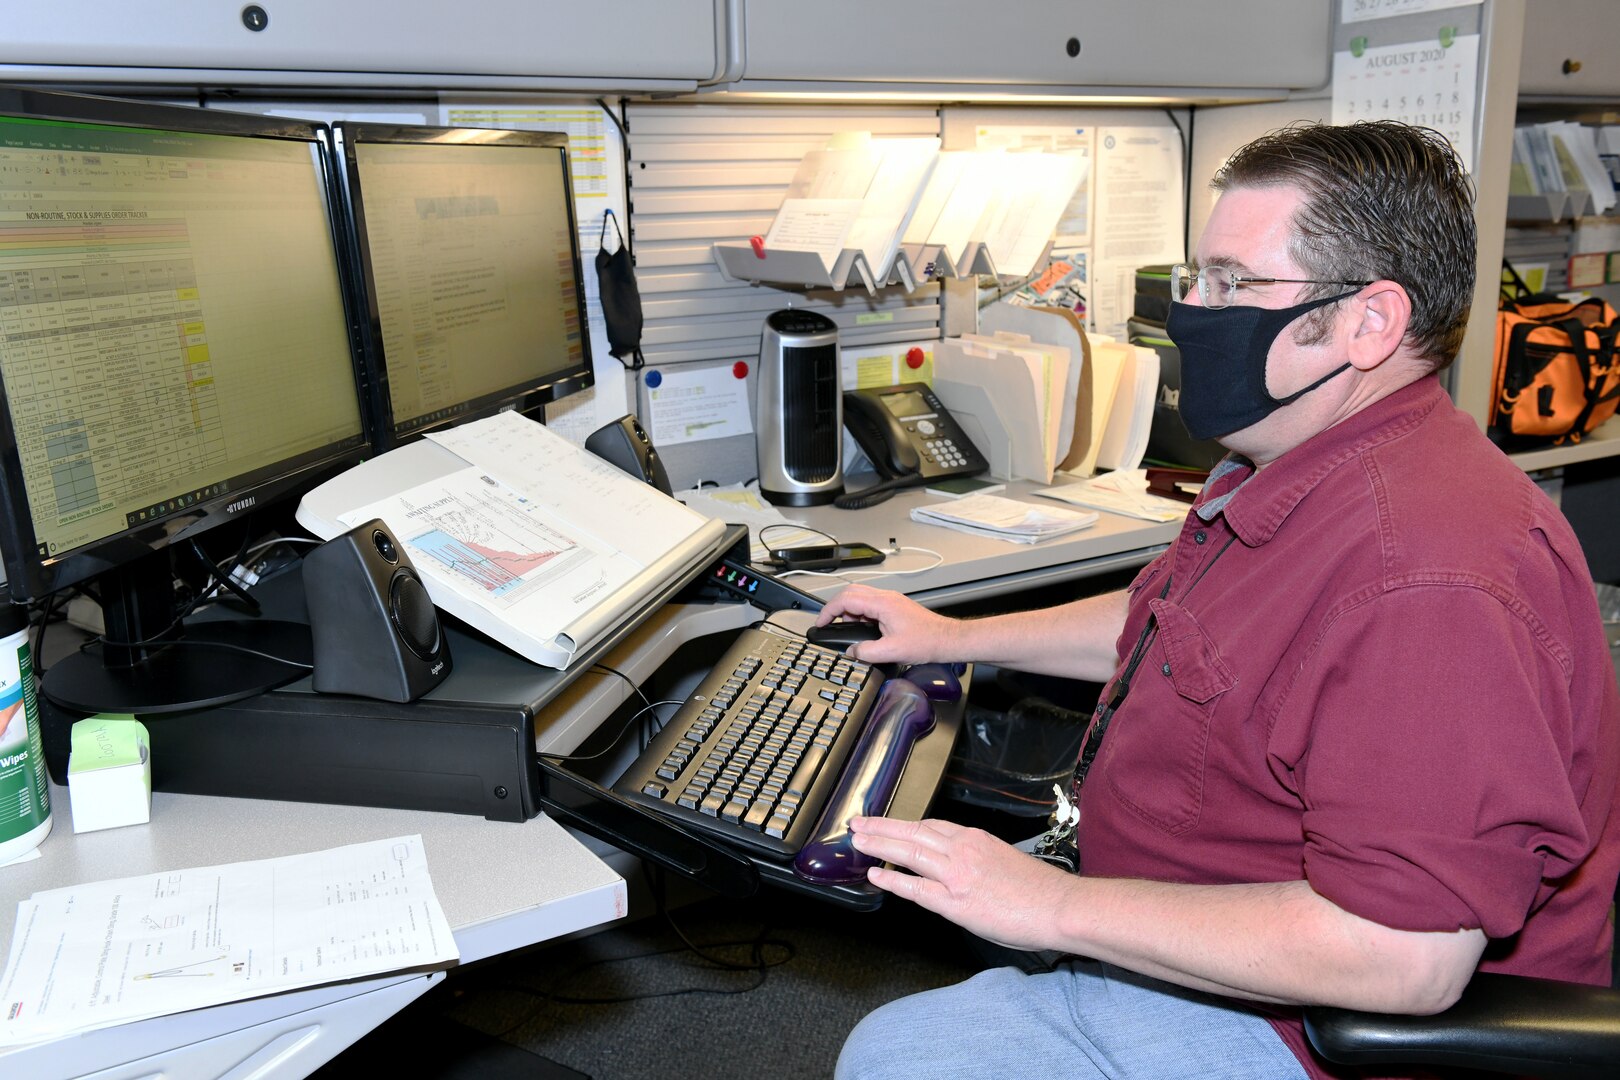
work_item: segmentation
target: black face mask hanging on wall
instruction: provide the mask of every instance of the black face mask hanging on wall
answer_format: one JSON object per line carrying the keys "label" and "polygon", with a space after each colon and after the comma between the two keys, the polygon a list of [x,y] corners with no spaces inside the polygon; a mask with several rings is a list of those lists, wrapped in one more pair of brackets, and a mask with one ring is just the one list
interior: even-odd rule
{"label": "black face mask hanging on wall", "polygon": [[[604,214],[598,252],[595,257],[595,267],[598,275],[600,300],[611,354],[633,370],[643,368],[644,362],[640,349],[644,320],[639,293],[634,274],[634,261],[613,211],[609,208]],[[617,252],[609,253],[605,245],[606,229],[609,219],[613,222],[619,240]]]}

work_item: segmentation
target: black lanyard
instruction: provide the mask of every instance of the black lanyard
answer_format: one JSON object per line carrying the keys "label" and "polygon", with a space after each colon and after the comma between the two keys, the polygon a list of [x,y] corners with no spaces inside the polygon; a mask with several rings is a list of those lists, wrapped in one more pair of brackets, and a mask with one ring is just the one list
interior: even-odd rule
{"label": "black lanyard", "polygon": [[[1088,733],[1075,772],[1071,790],[1076,800],[1114,715],[1127,696],[1132,680],[1156,633],[1157,627],[1156,616],[1151,613],[1124,669],[1115,681],[1107,701],[1102,706]],[[1234,533],[1202,569],[1187,590],[1189,594],[1237,538]],[[1168,596],[1173,580],[1171,573],[1157,599],[1163,600]]]}

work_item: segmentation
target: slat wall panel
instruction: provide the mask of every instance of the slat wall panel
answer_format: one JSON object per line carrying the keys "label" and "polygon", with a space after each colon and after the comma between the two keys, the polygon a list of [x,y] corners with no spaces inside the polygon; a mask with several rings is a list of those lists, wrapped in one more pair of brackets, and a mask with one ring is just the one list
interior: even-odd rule
{"label": "slat wall panel", "polygon": [[[842,346],[860,346],[939,337],[940,289],[928,284],[909,294],[896,285],[869,295],[859,283],[844,290],[808,290],[726,281],[712,258],[711,244],[743,241],[768,231],[801,158],[839,132],[868,131],[877,136],[938,136],[942,124],[936,108],[839,106],[689,105],[627,104],[629,195],[638,283],[644,310],[643,352],[649,369],[673,365],[750,363],[750,401],[763,320],[771,311],[790,306],[819,311],[838,324]],[[751,436],[659,447],[674,484],[686,487],[700,479],[726,483],[749,479],[755,474],[755,453]],[[647,418],[645,389],[638,386],[638,410]]]}

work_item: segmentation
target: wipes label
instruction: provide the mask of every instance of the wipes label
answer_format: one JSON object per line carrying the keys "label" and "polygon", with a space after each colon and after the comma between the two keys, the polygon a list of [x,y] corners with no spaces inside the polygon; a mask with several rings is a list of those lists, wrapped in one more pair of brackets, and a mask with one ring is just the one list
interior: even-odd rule
{"label": "wipes label", "polygon": [[50,816],[49,791],[38,718],[38,705],[34,687],[30,648],[19,634],[15,643],[0,646],[0,845],[24,836],[44,823]]}

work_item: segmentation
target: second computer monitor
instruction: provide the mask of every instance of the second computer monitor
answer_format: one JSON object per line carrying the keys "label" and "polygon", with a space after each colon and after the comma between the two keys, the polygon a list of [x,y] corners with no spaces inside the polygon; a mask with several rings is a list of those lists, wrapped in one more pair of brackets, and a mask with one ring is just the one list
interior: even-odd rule
{"label": "second computer monitor", "polygon": [[510,408],[529,411],[592,384],[577,226],[574,213],[565,135],[539,132],[345,123],[336,126],[346,197],[367,320],[362,336],[371,375],[375,443],[385,449],[427,431]]}

